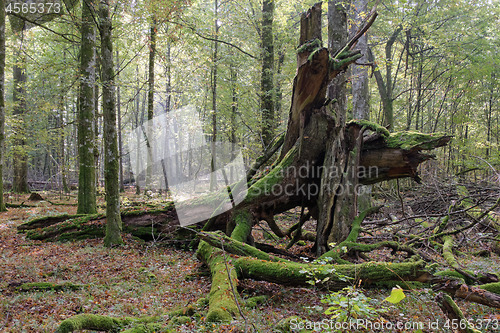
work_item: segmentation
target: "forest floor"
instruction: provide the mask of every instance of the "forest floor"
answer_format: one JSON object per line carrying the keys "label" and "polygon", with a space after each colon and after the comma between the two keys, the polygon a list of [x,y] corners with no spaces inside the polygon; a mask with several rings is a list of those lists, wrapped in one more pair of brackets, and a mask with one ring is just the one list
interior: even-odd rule
{"label": "forest floor", "polygon": [[[36,217],[65,213],[75,213],[76,205],[53,205],[59,203],[74,204],[76,199],[55,193],[39,192],[47,201],[29,202],[26,196],[10,196],[8,203],[28,203],[31,207],[11,208],[0,216],[0,332],[53,332],[63,319],[81,313],[103,314],[116,317],[133,316],[162,316],[165,312],[192,304],[209,294],[210,278],[193,251],[164,246],[159,242],[146,242],[124,235],[125,246],[110,249],[103,247],[101,239],[83,240],[65,243],[32,241],[16,231],[17,225]],[[255,328],[258,332],[279,332],[284,318],[296,316],[310,322],[302,325],[314,325],[322,332],[333,315],[323,314],[328,306],[322,302],[329,294],[331,299],[347,296],[352,303],[360,306],[371,323],[386,323],[385,328],[373,332],[452,332],[446,325],[446,319],[435,301],[436,292],[429,288],[413,288],[402,283],[406,298],[396,305],[383,300],[391,294],[390,289],[362,289],[366,299],[358,293],[355,285],[349,291],[336,293],[318,289],[314,286],[307,288],[286,287],[271,283],[246,280],[240,282],[238,288],[243,299],[263,294],[268,298],[254,309],[243,309],[250,332]],[[407,215],[446,213],[451,197],[446,188],[428,184],[423,186],[413,186],[400,196],[394,188],[374,188],[376,203],[387,206],[367,223],[368,233],[363,233],[361,239],[393,232],[397,228],[412,228],[425,227],[431,220],[422,218],[391,224],[393,220],[402,217],[401,198]],[[482,249],[489,250],[488,243],[476,237],[480,232],[476,230],[466,239],[459,242],[459,250],[465,253],[457,259],[463,267],[475,272],[487,272],[500,274],[500,259],[495,253],[484,257],[474,256],[469,253]],[[456,300],[467,318],[482,325],[482,332],[500,332],[500,311],[482,305]],[[243,318],[228,324],[205,323],[202,312],[186,321],[178,323],[171,332],[245,332],[245,324]],[[17,287],[27,282],[75,283],[84,286],[78,290],[19,291]],[[273,245],[284,248],[287,242],[269,239],[263,225],[255,228],[254,235],[257,239],[265,239]],[[297,221],[300,210],[280,215],[280,224],[289,226]],[[382,250],[370,255],[372,260],[400,260],[388,251]],[[310,255],[311,243],[301,243],[290,250],[299,255]],[[122,203],[145,199],[127,191]],[[345,329],[338,332],[372,332],[368,329]],[[162,204],[162,197],[146,199],[153,204]],[[441,257],[431,252],[436,249],[428,249],[428,253],[443,265]],[[312,222],[308,222],[308,228],[314,229]],[[387,323],[395,326],[389,330]]]}

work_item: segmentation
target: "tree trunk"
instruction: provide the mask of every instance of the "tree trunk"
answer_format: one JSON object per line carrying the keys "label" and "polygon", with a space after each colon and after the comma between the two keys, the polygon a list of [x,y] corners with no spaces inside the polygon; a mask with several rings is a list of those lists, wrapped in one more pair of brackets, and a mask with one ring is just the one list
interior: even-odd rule
{"label": "tree trunk", "polygon": [[274,0],[264,0],[262,10],[262,27],[261,32],[262,54],[261,88],[261,96],[262,126],[262,136],[263,148],[266,149],[274,138],[275,119],[274,100],[274,44],[273,32],[274,4]]}
{"label": "tree trunk", "polygon": [[5,138],[4,134],[5,122],[5,51],[6,53],[5,44],[5,21],[6,17],[5,12],[5,0],[0,0],[0,212],[6,211],[3,194],[3,168],[5,145]]}
{"label": "tree trunk", "polygon": [[[347,140],[353,143],[357,142],[357,136],[363,134],[352,132],[352,137],[345,137],[346,133],[345,128],[347,106],[346,77],[345,73],[339,73],[332,81],[328,88],[328,98],[336,101],[330,104],[331,110],[334,116],[334,130],[336,134],[331,136],[327,143],[324,167],[329,172],[323,172],[321,183],[320,197],[318,202],[319,216],[317,225],[316,254],[320,255],[328,250],[328,244],[333,242],[340,243],[348,236],[351,222],[357,214],[356,179],[353,174],[354,169],[358,169],[360,147],[347,147]],[[330,52],[334,53],[340,50],[348,41],[347,14],[349,3],[338,1],[329,1],[328,16],[329,46]],[[331,176],[330,171],[334,171],[335,175]],[[351,150],[355,155],[348,154]]]}
{"label": "tree trunk", "polygon": [[216,151],[217,129],[217,90],[218,68],[218,46],[219,48],[218,36],[219,28],[220,28],[218,16],[219,6],[219,0],[214,0],[214,10],[215,14],[214,23],[214,39],[212,59],[211,79],[212,99],[212,127],[211,150],[211,163],[210,186],[210,191],[215,190],[217,185],[216,172]]}
{"label": "tree trunk", "polygon": [[13,191],[17,193],[29,193],[29,188],[27,180],[28,168],[28,157],[25,139],[26,135],[25,114],[27,112],[26,93],[25,87],[27,82],[26,69],[26,57],[22,49],[24,44],[25,33],[26,29],[24,23],[18,32],[19,34],[19,42],[14,52],[16,61],[13,68],[13,80],[14,84],[13,97],[14,108],[13,115],[16,120],[13,133],[14,137],[13,168],[14,168]]}
{"label": "tree trunk", "polygon": [[102,72],[103,92],[103,106],[104,162],[105,187],[106,195],[106,235],[104,241],[105,246],[109,246],[123,243],[121,236],[122,224],[120,213],[120,199],[118,179],[119,167],[116,121],[114,74],[112,43],[112,24],[109,9],[109,0],[101,1],[99,8],[99,27],[101,39]]}
{"label": "tree trunk", "polygon": [[[350,67],[351,73],[352,90],[353,118],[369,120],[369,102],[368,69],[367,62],[368,64],[368,44],[368,37],[366,33],[360,37],[355,47],[360,50],[363,56],[357,61],[363,65],[354,64]],[[362,28],[363,18],[368,14],[367,7],[368,5],[367,0],[354,0],[354,9],[353,20],[355,23],[351,29],[350,35],[353,36]]]}
{"label": "tree trunk", "polygon": [[[121,85],[117,84],[117,101],[116,105],[117,111],[117,120],[118,142],[119,166],[119,183],[120,193],[125,191],[124,185],[123,164],[123,143],[122,139],[121,104],[121,95],[120,86]],[[120,68],[119,52],[120,51],[116,50],[116,63],[117,75],[116,79],[117,79],[121,69]]]}
{"label": "tree trunk", "polygon": [[93,24],[93,19],[89,1],[85,0],[82,4],[81,42],[80,55],[80,86],[78,102],[78,145],[79,167],[78,198],[78,207],[77,212],[80,214],[93,214],[97,212],[96,197],[96,179],[95,156],[95,140],[94,123],[95,119],[94,98],[95,73],[96,69],[95,64],[95,30]]}
{"label": "tree trunk", "polygon": [[[238,109],[238,98],[237,85],[236,87],[237,81],[237,75],[236,68],[231,65],[230,70],[232,102],[231,109],[230,121],[231,151],[231,160],[235,160],[233,159],[236,158],[237,146],[237,133],[236,135],[237,127],[237,121],[236,121]],[[229,177],[229,183],[231,184],[236,181],[236,177],[234,168],[232,168]]]}
{"label": "tree trunk", "polygon": [[[361,51],[362,56],[358,61],[361,65],[354,64],[350,67],[351,73],[353,119],[361,119],[370,120],[369,97],[370,99],[369,91],[368,64],[368,36],[366,32],[359,39],[355,47]],[[368,4],[367,0],[355,0],[353,4],[354,12],[352,16],[355,23],[351,29],[350,36],[354,36],[362,27],[364,20],[368,13]],[[371,205],[371,186],[360,186],[358,198],[358,207],[360,211],[368,209]]]}
{"label": "tree trunk", "polygon": [[383,124],[390,129],[393,130],[394,125],[393,114],[393,100],[394,102],[393,93],[392,68],[392,49],[397,37],[402,30],[402,26],[398,26],[387,42],[385,47],[386,57],[386,80],[385,82],[376,64],[373,53],[369,47],[368,50],[368,60],[374,63],[374,74],[382,103],[384,118]]}
{"label": "tree trunk", "polygon": [[152,176],[154,167],[152,154],[153,154],[149,138],[152,130],[151,126],[154,115],[154,105],[155,83],[155,67],[156,45],[156,36],[157,30],[156,23],[156,19],[153,15],[152,22],[150,28],[149,62],[148,67],[148,104],[147,117],[148,121],[146,142],[148,151],[147,156],[146,181],[145,186],[145,190],[152,189],[153,187],[153,181]]}

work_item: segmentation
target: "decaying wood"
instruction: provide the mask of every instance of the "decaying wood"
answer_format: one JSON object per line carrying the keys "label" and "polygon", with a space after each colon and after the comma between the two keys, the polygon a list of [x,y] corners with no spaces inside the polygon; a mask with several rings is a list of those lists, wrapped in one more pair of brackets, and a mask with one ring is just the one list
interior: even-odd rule
{"label": "decaying wood", "polygon": [[455,280],[449,280],[444,283],[435,286],[434,290],[440,291],[444,291],[451,295],[451,296],[461,298],[468,301],[486,305],[491,307],[500,308],[500,295],[487,291],[478,287],[470,286],[467,285]]}
{"label": "decaying wood", "polygon": [[439,293],[436,297],[436,300],[439,306],[445,315],[449,318],[451,322],[449,326],[452,327],[456,327],[457,330],[462,333],[482,333],[471,326],[461,311],[451,297],[443,293]]}

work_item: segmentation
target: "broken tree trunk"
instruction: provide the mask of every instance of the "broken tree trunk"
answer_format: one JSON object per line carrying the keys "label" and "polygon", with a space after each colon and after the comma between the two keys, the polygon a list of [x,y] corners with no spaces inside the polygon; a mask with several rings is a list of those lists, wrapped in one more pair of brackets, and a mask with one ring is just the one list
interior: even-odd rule
{"label": "broken tree trunk", "polygon": [[[450,140],[450,136],[414,133],[399,133],[389,134],[385,128],[366,121],[352,121],[344,126],[344,117],[330,114],[325,105],[325,96],[328,83],[351,63],[360,57],[359,53],[350,49],[356,40],[351,40],[346,47],[332,54],[321,45],[321,7],[318,3],[306,14],[302,16],[301,45],[297,52],[298,63],[287,132],[285,136],[281,156],[273,169],[267,174],[249,182],[248,196],[234,210],[211,219],[203,230],[223,230],[229,235],[236,229],[249,236],[253,225],[262,220],[267,221],[280,238],[285,235],[275,225],[273,216],[298,206],[307,207],[309,216],[318,220],[316,239],[316,251],[318,255],[329,250],[329,244],[335,234],[333,226],[337,215],[342,215],[342,209],[355,199],[356,184],[369,184],[397,178],[412,177],[418,180],[417,165],[434,156],[422,153],[444,145]],[[24,231],[30,229],[27,236],[36,239],[70,239],[74,237],[101,236],[104,216],[100,215],[55,217],[36,220],[20,226],[19,230]],[[163,209],[152,211],[122,212],[124,229],[146,240],[171,232],[178,224],[174,206],[169,205]],[[194,200],[189,203],[194,215],[197,211],[197,207],[205,204],[204,200]],[[241,241],[253,242],[246,238]]]}

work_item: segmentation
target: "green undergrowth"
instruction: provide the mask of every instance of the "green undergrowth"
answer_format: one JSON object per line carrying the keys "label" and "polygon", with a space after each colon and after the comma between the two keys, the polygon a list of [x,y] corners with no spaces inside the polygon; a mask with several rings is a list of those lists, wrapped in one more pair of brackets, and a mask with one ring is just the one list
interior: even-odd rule
{"label": "green undergrowth", "polygon": [[34,291],[43,291],[50,290],[54,291],[65,290],[72,290],[72,291],[81,289],[86,287],[84,285],[71,283],[71,282],[60,283],[40,282],[33,282],[31,283],[24,283],[17,287],[16,286],[16,290],[21,292]]}

